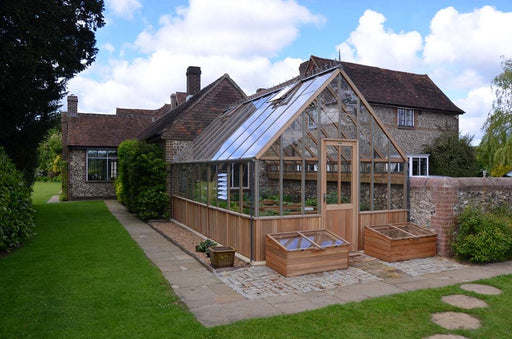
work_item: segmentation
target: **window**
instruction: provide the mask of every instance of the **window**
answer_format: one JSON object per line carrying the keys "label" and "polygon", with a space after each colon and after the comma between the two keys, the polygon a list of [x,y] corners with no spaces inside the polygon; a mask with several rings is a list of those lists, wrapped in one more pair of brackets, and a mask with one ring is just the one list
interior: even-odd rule
{"label": "window", "polygon": [[[231,188],[235,188],[237,189],[241,187],[239,187],[240,179],[240,169],[242,165],[242,164],[237,163],[233,163],[231,166]],[[249,164],[247,163],[248,164],[243,164],[243,170],[244,172],[242,180],[243,187],[241,188],[248,189],[249,187]]]}
{"label": "window", "polygon": [[429,174],[429,155],[427,154],[421,154],[419,155],[410,155],[408,156],[409,162],[409,176],[428,176]]}
{"label": "window", "polygon": [[414,127],[414,110],[412,109],[402,108],[398,108],[398,126],[401,127]]}
{"label": "window", "polygon": [[87,150],[87,181],[113,181],[117,176],[117,163],[118,163],[116,150],[100,149],[93,150]]}
{"label": "window", "polygon": [[308,129],[316,129],[318,126],[317,122],[318,120],[318,112],[315,110],[310,110],[306,116],[306,125]]}

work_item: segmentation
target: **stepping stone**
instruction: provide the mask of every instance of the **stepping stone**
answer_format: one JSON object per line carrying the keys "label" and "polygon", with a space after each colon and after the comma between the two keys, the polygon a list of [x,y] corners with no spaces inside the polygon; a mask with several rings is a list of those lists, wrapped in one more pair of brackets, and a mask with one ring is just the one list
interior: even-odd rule
{"label": "stepping stone", "polygon": [[480,320],[465,313],[455,312],[441,312],[432,314],[432,321],[442,327],[446,329],[477,329],[481,327]]}
{"label": "stepping stone", "polygon": [[424,338],[422,339],[468,339],[468,338],[463,336],[450,334],[438,334]]}
{"label": "stepping stone", "polygon": [[485,295],[496,295],[501,294],[502,291],[499,289],[488,285],[478,284],[464,284],[460,286],[460,287],[465,290]]}
{"label": "stepping stone", "polygon": [[447,296],[444,296],[440,299],[444,302],[449,304],[453,306],[459,307],[464,309],[483,308],[488,306],[488,304],[480,299],[469,296],[463,295],[451,295]]}

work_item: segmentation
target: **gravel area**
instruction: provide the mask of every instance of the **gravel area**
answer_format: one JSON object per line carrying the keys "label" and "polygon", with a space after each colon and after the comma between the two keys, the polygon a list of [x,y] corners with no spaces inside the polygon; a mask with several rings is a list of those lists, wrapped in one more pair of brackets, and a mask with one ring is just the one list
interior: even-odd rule
{"label": "gravel area", "polygon": [[[197,259],[209,269],[214,270],[213,266],[211,266],[210,259],[205,253],[196,251],[195,247],[205,239],[190,231],[172,222],[151,221],[149,224],[154,228],[183,250]],[[217,271],[226,270],[230,270],[248,266],[247,263],[235,257],[234,266],[230,268],[214,269]]]}

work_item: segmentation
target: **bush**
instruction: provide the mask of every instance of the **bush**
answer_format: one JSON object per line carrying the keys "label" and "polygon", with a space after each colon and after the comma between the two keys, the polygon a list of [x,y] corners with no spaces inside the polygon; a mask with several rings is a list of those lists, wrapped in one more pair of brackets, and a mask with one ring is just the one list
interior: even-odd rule
{"label": "bush", "polygon": [[424,146],[423,153],[430,154],[429,165],[430,163],[430,174],[435,175],[455,177],[477,177],[480,169],[476,159],[476,154],[475,149],[471,146],[472,136],[466,135],[459,137],[457,133],[448,132],[442,134],[437,138],[431,144]]}
{"label": "bush", "polygon": [[0,243],[0,251],[5,251],[9,252],[18,247],[33,234],[34,222],[34,208],[33,210],[30,194],[30,189],[24,182],[22,173],[16,170],[14,165],[2,147],[0,147]]}
{"label": "bush", "polygon": [[115,185],[118,200],[127,207],[130,212],[136,213],[139,218],[146,220],[167,217],[166,212],[168,201],[168,196],[165,190],[166,176],[166,167],[162,152],[158,146],[135,140],[127,140],[120,144],[118,151],[119,170]]}
{"label": "bush", "polygon": [[457,232],[453,246],[456,257],[463,260],[467,260],[473,263],[487,263],[491,262],[504,261],[512,258],[512,232],[511,221],[509,211],[504,211],[503,208],[499,208],[490,213],[485,213],[481,210],[473,207],[469,207],[464,210],[462,214],[457,217]]}
{"label": "bush", "polygon": [[166,208],[168,200],[168,196],[164,188],[150,187],[140,192],[137,198],[137,208],[136,213],[141,219],[146,220],[161,218],[167,218]]}

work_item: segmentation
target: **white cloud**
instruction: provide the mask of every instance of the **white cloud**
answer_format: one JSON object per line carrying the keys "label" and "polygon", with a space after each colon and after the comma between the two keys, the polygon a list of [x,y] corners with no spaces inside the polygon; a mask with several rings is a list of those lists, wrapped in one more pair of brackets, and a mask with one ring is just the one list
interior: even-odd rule
{"label": "white cloud", "polygon": [[459,13],[453,6],[440,10],[432,19],[430,27],[431,33],[425,38],[424,59],[427,64],[448,63],[462,63],[471,67],[485,67],[491,60],[497,63],[501,55],[512,56],[512,13],[504,13],[490,6],[486,6],[469,13]]}
{"label": "white cloud", "polygon": [[[79,111],[114,113],[116,107],[156,108],[169,101],[169,95],[174,92],[186,90],[185,72],[189,65],[201,66],[202,72],[202,86],[207,85],[225,73],[229,74],[247,94],[253,94],[257,88],[275,85],[298,74],[298,66],[302,60],[290,58],[273,62],[269,59],[297,39],[300,26],[306,24],[320,25],[326,19],[312,13],[292,0],[264,0],[260,1],[242,0],[225,1],[192,0],[189,7],[179,7],[174,15],[163,15],[159,21],[159,26],[156,30],[148,26],[137,38],[131,46],[143,51],[142,57],[132,61],[123,60],[123,50],[130,47],[125,46],[121,49],[119,59],[111,59],[109,65],[94,64],[86,73],[82,73],[70,81],[69,86],[70,92],[79,96]],[[96,75],[97,80],[92,80],[92,74]]]}
{"label": "white cloud", "polygon": [[465,111],[465,114],[460,116],[459,124],[460,132],[463,134],[469,134],[474,135],[473,145],[477,145],[479,144],[483,134],[482,127],[484,124],[488,114],[491,110],[494,97],[489,85],[485,87],[476,88],[470,91],[465,98],[455,100],[455,104]]}
{"label": "white cloud", "polygon": [[420,61],[418,54],[421,51],[423,42],[421,35],[416,31],[396,33],[390,30],[385,30],[384,25],[386,19],[383,14],[367,9],[359,20],[359,25],[350,35],[348,39],[337,46],[343,60],[352,61],[394,69],[407,70],[412,70],[417,66]]}
{"label": "white cloud", "polygon": [[163,48],[176,53],[188,53],[200,56],[209,55],[224,55],[244,57],[263,56],[273,56],[284,47],[290,44],[298,37],[299,31],[298,27],[303,24],[321,24],[325,19],[320,16],[312,14],[309,10],[293,1],[259,0],[224,0],[220,1],[198,0],[190,0],[190,7],[181,7],[177,9],[175,15],[162,16],[159,21],[160,26],[155,32],[150,28],[141,33],[134,44],[143,52],[150,53]]}
{"label": "white cloud", "polygon": [[115,51],[115,47],[110,43],[106,43],[101,46],[101,49],[106,51],[110,53],[113,53]]}
{"label": "white cloud", "polygon": [[106,2],[107,6],[112,12],[116,16],[131,20],[134,16],[142,7],[141,3],[137,0],[108,0]]}

